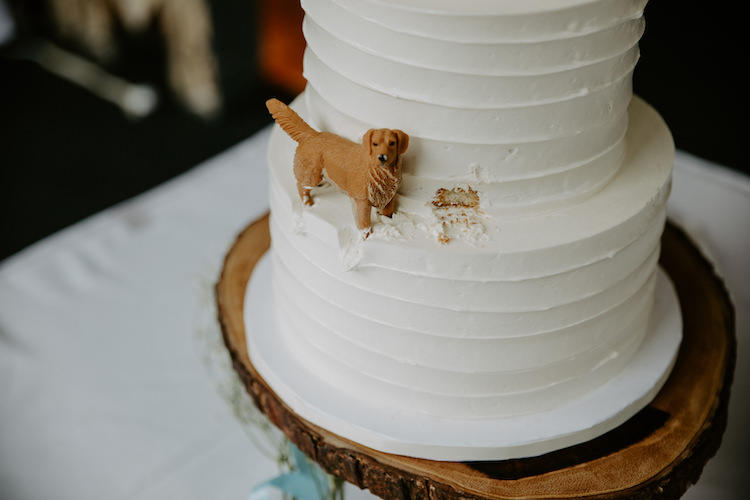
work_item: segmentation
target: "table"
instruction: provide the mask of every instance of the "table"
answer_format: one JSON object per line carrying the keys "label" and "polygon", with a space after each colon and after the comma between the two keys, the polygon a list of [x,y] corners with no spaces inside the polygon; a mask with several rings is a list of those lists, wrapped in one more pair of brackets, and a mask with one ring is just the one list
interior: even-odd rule
{"label": "table", "polygon": [[[0,263],[0,495],[7,500],[31,498],[79,499],[246,498],[254,487],[279,472],[263,448],[276,446],[277,434],[247,428],[253,412],[231,381],[212,308],[212,291],[225,253],[241,229],[267,211],[265,157],[268,128],[171,181],[129,201],[106,210],[44,240]],[[750,435],[744,423],[750,416],[748,362],[750,358],[750,260],[745,249],[750,247],[750,178],[678,151],[670,210],[671,221],[685,229],[723,275],[735,303],[739,346],[728,428],[717,456],[706,466],[701,481],[684,495],[688,499],[738,499],[750,486]],[[366,497],[368,493],[348,488],[348,498]]]}

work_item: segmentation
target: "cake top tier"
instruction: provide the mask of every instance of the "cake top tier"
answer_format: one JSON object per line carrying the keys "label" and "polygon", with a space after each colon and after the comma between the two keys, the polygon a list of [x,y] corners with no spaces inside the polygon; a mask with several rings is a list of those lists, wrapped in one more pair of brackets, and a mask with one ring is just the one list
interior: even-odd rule
{"label": "cake top tier", "polygon": [[645,0],[450,1],[446,0],[301,0],[306,16],[303,28],[308,45],[305,57],[307,119],[314,128],[357,140],[370,128],[397,128],[411,136],[410,153],[404,157],[404,180],[399,194],[424,205],[439,191],[466,185],[478,193],[484,207],[521,209],[560,206],[589,196],[613,178],[625,155],[623,139],[627,126],[627,109],[632,96],[632,74],[639,57],[638,43],[644,29],[643,12]]}

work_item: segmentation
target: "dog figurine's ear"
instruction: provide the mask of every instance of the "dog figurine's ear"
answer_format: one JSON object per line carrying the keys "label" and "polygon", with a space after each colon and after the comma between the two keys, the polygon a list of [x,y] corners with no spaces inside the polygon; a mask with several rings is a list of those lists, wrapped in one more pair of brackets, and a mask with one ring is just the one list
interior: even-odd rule
{"label": "dog figurine's ear", "polygon": [[368,150],[370,155],[372,154],[372,137],[375,131],[375,129],[370,129],[363,135],[362,142],[363,146],[367,147]]}
{"label": "dog figurine's ear", "polygon": [[404,154],[408,148],[409,142],[409,136],[404,132],[400,130],[394,130],[395,133],[398,139],[399,154]]}

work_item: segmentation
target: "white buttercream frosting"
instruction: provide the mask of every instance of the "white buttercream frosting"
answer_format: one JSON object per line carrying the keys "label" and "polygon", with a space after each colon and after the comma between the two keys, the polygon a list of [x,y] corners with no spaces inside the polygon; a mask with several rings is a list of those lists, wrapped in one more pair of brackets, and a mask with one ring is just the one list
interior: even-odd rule
{"label": "white buttercream frosting", "polygon": [[[669,131],[656,112],[632,94],[631,83],[643,26],[644,1],[616,0],[442,1],[410,0],[303,0],[308,47],[305,58],[306,92],[291,105],[315,128],[358,140],[369,127],[399,128],[410,134],[409,148],[403,158],[403,180],[392,219],[373,214],[372,234],[365,241],[355,227],[351,201],[329,182],[312,189],[313,207],[301,205],[291,165],[296,143],[276,128],[269,144],[271,223],[276,329],[293,359],[347,399],[365,398],[407,412],[465,419],[502,418],[550,410],[588,394],[621,371],[642,343],[652,305],[666,205],[670,186],[673,146]],[[439,192],[467,202],[438,204]]]}

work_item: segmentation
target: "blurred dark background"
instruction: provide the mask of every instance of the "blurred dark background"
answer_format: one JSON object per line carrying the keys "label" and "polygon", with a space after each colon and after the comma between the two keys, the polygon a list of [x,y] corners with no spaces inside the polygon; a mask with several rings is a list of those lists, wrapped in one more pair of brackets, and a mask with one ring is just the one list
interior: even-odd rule
{"label": "blurred dark background", "polygon": [[[0,259],[94,213],[152,188],[247,138],[271,122],[263,103],[271,95],[287,101],[302,89],[299,33],[300,15],[296,0],[180,0],[181,16],[195,3],[205,3],[212,32],[209,44],[216,63],[215,82],[222,102],[221,111],[192,108],[178,95],[164,70],[173,54],[165,40],[171,27],[159,19],[167,10],[159,10],[140,33],[132,33],[116,19],[110,30],[117,40],[116,51],[105,57],[61,31],[48,7],[54,0],[0,0],[0,235]],[[739,27],[740,14],[706,4],[693,10],[685,2],[651,0],[646,10],[647,28],[641,43],[642,56],[634,81],[635,91],[657,109],[669,124],[679,149],[748,174],[748,163],[740,154],[740,137],[747,129],[746,39]],[[50,69],[41,55],[50,42],[128,82],[149,84],[159,95],[159,106],[147,116],[133,118],[117,105]],[[58,0],[69,5],[119,0]],[[13,19],[10,31],[7,18]]]}

